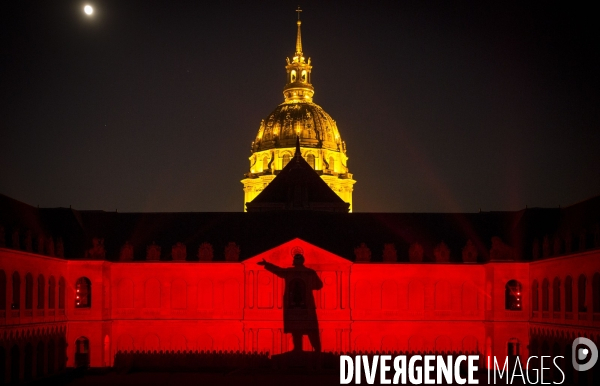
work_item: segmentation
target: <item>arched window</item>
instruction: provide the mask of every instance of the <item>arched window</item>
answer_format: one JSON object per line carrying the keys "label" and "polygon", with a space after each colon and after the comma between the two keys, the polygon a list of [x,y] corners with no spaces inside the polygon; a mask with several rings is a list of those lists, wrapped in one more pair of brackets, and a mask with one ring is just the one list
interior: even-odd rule
{"label": "arched window", "polygon": [[296,71],[294,70],[292,70],[290,74],[290,82],[292,83],[296,81]]}
{"label": "arched window", "polygon": [[538,284],[537,280],[534,280],[532,284],[532,311],[539,311],[539,301]]}
{"label": "arched window", "polygon": [[20,288],[21,290],[20,283],[20,277],[19,273],[15,271],[12,276],[12,300],[11,309],[20,309]]}
{"label": "arched window", "polygon": [[20,359],[21,359],[19,346],[15,344],[11,349],[11,357],[10,362],[11,360],[10,368],[11,376],[10,374],[11,383],[16,384],[20,383],[20,378],[19,380],[20,375],[21,363]]}
{"label": "arched window", "polygon": [[55,278],[51,275],[48,282],[48,308],[50,309],[54,309],[55,307],[55,286],[56,286],[55,282]]}
{"label": "arched window", "polygon": [[559,312],[561,311],[560,280],[557,276],[553,282],[553,311],[555,312]]}
{"label": "arched window", "polygon": [[25,302],[25,309],[32,309],[33,301],[33,278],[30,272],[26,275]]}
{"label": "arched window", "polygon": [[59,282],[59,289],[58,308],[61,309],[65,310],[65,281],[63,277],[60,277]]}
{"label": "arched window", "polygon": [[44,376],[44,362],[45,346],[43,341],[39,341],[37,346],[36,353],[36,377],[40,378]]}
{"label": "arched window", "polygon": [[289,163],[290,159],[290,155],[286,153],[286,154],[283,155],[282,165],[282,169],[286,167],[285,166]]}
{"label": "arched window", "polygon": [[544,279],[543,281],[542,288],[542,311],[546,312],[549,311],[549,284],[548,279]]}
{"label": "arched window", "polygon": [[45,281],[44,276],[40,274],[38,277],[38,291],[37,308],[40,309],[44,309],[45,305]]}
{"label": "arched window", "polygon": [[269,163],[269,159],[268,156],[265,156],[262,161],[262,165],[263,171],[265,171],[269,168],[268,163]]}
{"label": "arched window", "polygon": [[305,70],[304,69],[301,73],[301,80],[302,82],[306,82],[307,80],[307,71]]}
{"label": "arched window", "polygon": [[33,377],[33,347],[31,343],[27,343],[25,346],[24,355],[23,369],[24,379],[27,382],[31,381]]}
{"label": "arched window", "polygon": [[[61,371],[65,368],[66,364],[67,355],[66,350],[67,344],[64,337],[60,337],[58,341],[57,356],[57,358],[58,370]],[[60,286],[60,282],[59,280],[59,284]]]}
{"label": "arched window", "polygon": [[505,286],[505,309],[508,310],[520,311],[522,306],[521,301],[521,289],[522,289],[521,285],[518,281],[514,280],[510,280]]}
{"label": "arched window", "polygon": [[75,365],[77,368],[84,367],[89,367],[89,340],[85,337],[81,337],[77,339],[76,344],[75,361]]}
{"label": "arched window", "polygon": [[6,292],[7,288],[6,277],[4,270],[0,270],[0,310],[4,311],[5,309],[6,311]]}
{"label": "arched window", "polygon": [[508,359],[510,363],[514,363],[516,362],[516,358],[519,357],[520,353],[520,342],[515,338],[511,338],[507,343],[507,347]]}
{"label": "arched window", "polygon": [[75,308],[90,308],[91,306],[92,295],[91,290],[91,283],[89,279],[85,277],[82,277],[77,280],[75,287]]}
{"label": "arched window", "polygon": [[592,285],[593,295],[592,293],[593,299],[593,312],[596,313],[600,313],[600,275],[599,273],[595,273],[593,277],[593,281]]}
{"label": "arched window", "polygon": [[578,311],[581,312],[587,312],[586,293],[587,280],[586,276],[582,274],[579,278],[578,283]]}
{"label": "arched window", "polygon": [[307,161],[310,166],[314,169],[315,169],[315,156],[313,154],[309,154],[307,157]]}
{"label": "arched window", "polygon": [[333,171],[335,171],[335,161],[333,157],[330,157],[328,163],[329,161],[329,169]]}
{"label": "arched window", "polygon": [[55,369],[55,362],[56,350],[54,340],[52,337],[48,342],[48,346],[47,367],[47,373],[49,374],[53,374]]}
{"label": "arched window", "polygon": [[565,312],[572,312],[573,310],[573,303],[572,282],[572,278],[568,275],[565,279]]}

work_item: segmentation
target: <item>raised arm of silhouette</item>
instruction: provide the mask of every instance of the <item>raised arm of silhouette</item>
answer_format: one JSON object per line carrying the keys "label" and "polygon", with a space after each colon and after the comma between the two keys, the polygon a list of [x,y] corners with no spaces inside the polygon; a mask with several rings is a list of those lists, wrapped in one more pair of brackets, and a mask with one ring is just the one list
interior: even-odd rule
{"label": "raised arm of silhouette", "polygon": [[295,254],[293,261],[293,266],[286,268],[279,267],[264,260],[258,264],[264,266],[269,271],[281,278],[285,280],[285,286],[283,302],[283,310],[284,332],[292,334],[294,346],[294,351],[302,351],[302,339],[303,335],[307,335],[314,351],[321,352],[321,345],[316,310],[316,306],[313,291],[320,290],[323,286],[322,282],[315,271],[305,266],[304,265],[304,257],[300,254]]}

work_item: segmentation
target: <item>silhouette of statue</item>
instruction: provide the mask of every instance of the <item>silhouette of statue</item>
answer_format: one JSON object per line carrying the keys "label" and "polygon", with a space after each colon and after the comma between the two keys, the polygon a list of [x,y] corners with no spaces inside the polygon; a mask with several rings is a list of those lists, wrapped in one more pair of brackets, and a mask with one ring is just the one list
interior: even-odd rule
{"label": "silhouette of statue", "polygon": [[302,254],[295,254],[293,260],[293,267],[285,268],[279,267],[264,260],[257,265],[264,266],[266,270],[285,280],[285,285],[283,305],[284,333],[291,333],[293,338],[294,352],[302,351],[302,339],[303,335],[307,335],[312,346],[316,352],[321,352],[321,346],[315,302],[312,291],[315,290],[320,290],[324,285],[314,270],[304,266],[304,258]]}

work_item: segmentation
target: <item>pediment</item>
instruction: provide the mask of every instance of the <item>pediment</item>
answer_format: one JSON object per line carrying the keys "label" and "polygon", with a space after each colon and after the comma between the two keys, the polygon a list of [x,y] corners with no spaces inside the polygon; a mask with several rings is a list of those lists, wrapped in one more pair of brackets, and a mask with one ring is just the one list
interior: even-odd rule
{"label": "pediment", "polygon": [[305,266],[315,269],[326,270],[344,270],[350,267],[353,263],[350,261],[307,242],[299,238],[296,238],[292,240],[266,251],[251,258],[247,259],[242,262],[248,270],[257,267],[257,263],[264,259],[269,262],[281,267],[288,267],[292,266],[292,261],[296,250],[301,251],[305,259]]}

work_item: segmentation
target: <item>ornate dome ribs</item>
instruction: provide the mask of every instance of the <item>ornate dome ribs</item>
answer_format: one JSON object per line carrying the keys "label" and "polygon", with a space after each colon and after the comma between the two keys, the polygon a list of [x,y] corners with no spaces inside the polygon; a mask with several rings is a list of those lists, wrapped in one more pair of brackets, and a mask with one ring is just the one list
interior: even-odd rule
{"label": "ornate dome ribs", "polygon": [[343,151],[342,141],[335,122],[321,107],[313,103],[300,102],[298,103],[285,103],[278,106],[266,119],[262,121],[255,141],[252,150],[254,152],[277,148],[294,147],[296,136],[300,137],[302,147],[322,148],[337,151]]}

